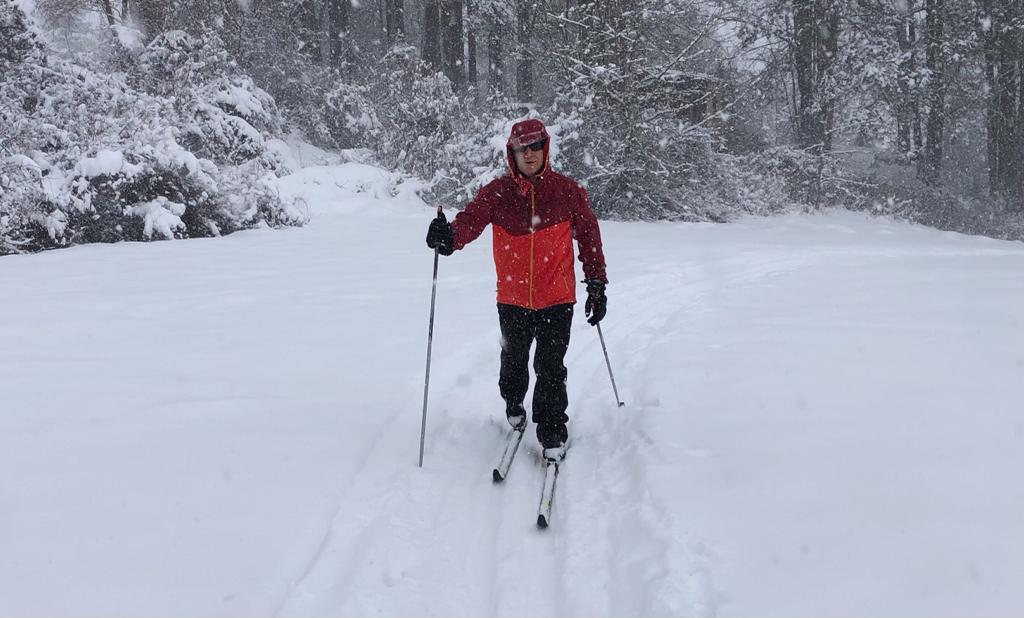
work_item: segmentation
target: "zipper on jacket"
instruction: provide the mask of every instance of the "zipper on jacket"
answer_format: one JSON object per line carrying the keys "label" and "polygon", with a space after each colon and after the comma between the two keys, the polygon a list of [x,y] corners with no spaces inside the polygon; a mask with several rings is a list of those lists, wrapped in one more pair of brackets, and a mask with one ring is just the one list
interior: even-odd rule
{"label": "zipper on jacket", "polygon": [[535,186],[531,183],[530,193],[531,205],[530,232],[530,246],[529,269],[529,278],[528,282],[529,288],[529,303],[530,309],[534,309],[533,293],[534,267],[535,223],[536,219],[535,210]]}

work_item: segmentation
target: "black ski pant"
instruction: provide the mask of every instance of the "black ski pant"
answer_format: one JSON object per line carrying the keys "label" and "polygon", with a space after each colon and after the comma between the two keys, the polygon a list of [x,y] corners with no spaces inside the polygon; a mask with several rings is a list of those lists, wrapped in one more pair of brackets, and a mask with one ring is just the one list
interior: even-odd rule
{"label": "black ski pant", "polygon": [[532,310],[512,305],[498,304],[499,321],[502,337],[501,364],[499,382],[500,392],[508,407],[523,403],[529,384],[529,353],[535,339],[537,344],[534,356],[534,369],[536,377],[533,399],[533,419],[536,424],[537,437],[543,448],[552,448],[563,444],[567,441],[568,403],[566,386],[567,370],[564,364],[564,358],[568,348],[573,312],[573,304],[563,304],[537,310]]}

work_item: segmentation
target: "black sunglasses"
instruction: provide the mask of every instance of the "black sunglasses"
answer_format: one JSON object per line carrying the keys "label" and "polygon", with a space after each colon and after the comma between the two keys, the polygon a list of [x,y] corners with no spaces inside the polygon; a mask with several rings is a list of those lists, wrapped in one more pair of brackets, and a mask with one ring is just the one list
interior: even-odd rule
{"label": "black sunglasses", "polygon": [[534,152],[541,151],[544,147],[546,143],[546,140],[542,140],[528,145],[519,147],[513,148],[513,153],[520,153],[526,151],[527,149]]}

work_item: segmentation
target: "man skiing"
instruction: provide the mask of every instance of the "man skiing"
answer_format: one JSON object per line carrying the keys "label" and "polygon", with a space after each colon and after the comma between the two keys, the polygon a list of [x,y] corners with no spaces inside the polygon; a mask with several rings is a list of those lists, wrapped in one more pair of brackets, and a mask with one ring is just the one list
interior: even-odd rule
{"label": "man skiing", "polygon": [[450,224],[442,213],[429,224],[426,245],[447,256],[476,239],[487,225],[492,224],[494,261],[497,275],[497,307],[502,338],[499,391],[506,404],[506,416],[513,428],[525,429],[528,420],[523,403],[529,384],[528,356],[534,339],[537,343],[534,361],[536,380],[533,399],[533,418],[545,460],[562,461],[567,440],[568,404],[564,359],[568,346],[576,294],[572,238],[577,239],[588,295],[584,311],[593,326],[605,317],[607,280],[599,225],[591,209],[585,190],[571,179],[550,169],[548,161],[550,140],[543,122],[532,118],[513,125],[506,147],[509,173],[487,184]]}

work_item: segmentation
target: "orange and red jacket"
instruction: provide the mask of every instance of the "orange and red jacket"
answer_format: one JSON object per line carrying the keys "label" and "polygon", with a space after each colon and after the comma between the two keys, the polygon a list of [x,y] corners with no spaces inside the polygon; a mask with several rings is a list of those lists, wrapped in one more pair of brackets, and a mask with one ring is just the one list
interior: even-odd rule
{"label": "orange and red jacket", "polygon": [[479,236],[488,224],[492,225],[494,259],[497,278],[497,302],[532,309],[541,309],[555,305],[577,302],[572,238],[577,240],[585,278],[607,282],[601,238],[597,220],[590,207],[585,190],[566,176],[550,170],[547,164],[548,146],[544,145],[545,164],[541,171],[529,180],[517,173],[513,156],[509,148],[510,173],[487,184],[452,222],[455,249],[461,249]]}

